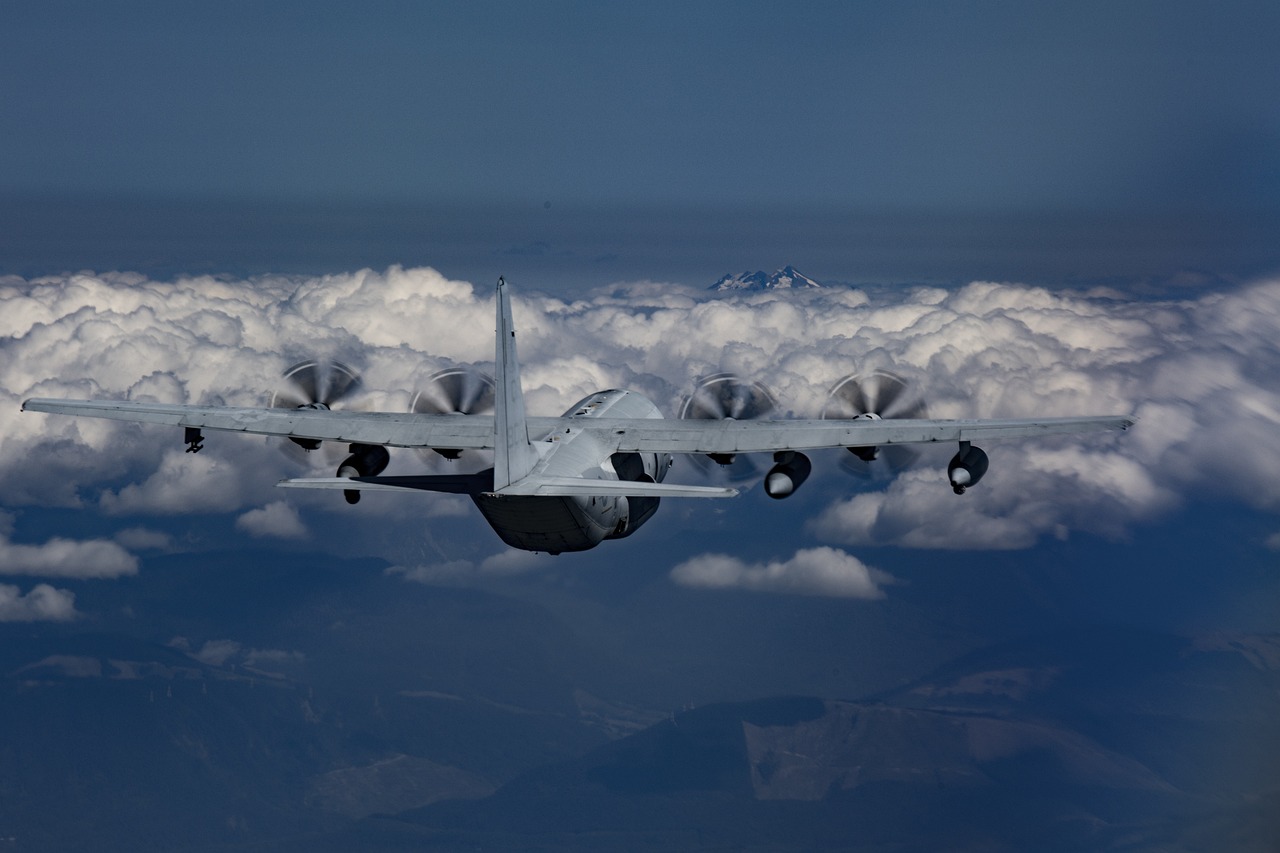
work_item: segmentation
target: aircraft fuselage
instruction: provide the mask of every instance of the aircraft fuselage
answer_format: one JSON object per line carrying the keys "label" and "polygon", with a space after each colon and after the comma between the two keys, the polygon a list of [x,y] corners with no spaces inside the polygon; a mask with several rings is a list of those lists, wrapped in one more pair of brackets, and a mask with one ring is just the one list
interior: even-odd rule
{"label": "aircraft fuselage", "polygon": [[[605,540],[626,537],[649,519],[659,507],[659,497],[595,496],[552,496],[473,494],[471,498],[499,537],[512,548],[553,553],[587,550]],[[662,482],[671,464],[670,454],[642,453],[613,453],[596,439],[593,433],[568,426],[545,436],[529,436],[540,457],[532,472],[536,475],[603,480]],[[653,402],[634,391],[608,390],[589,395],[563,414],[567,419],[622,418],[656,419],[664,416]]]}

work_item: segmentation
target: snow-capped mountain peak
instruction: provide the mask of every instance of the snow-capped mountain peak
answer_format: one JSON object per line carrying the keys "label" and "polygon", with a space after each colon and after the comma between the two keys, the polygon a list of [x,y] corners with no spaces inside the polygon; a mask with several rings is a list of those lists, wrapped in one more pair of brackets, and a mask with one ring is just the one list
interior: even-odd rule
{"label": "snow-capped mountain peak", "polygon": [[725,275],[708,289],[715,291],[758,291],[797,288],[802,289],[822,289],[821,284],[799,272],[792,265],[788,265],[770,274],[760,271]]}

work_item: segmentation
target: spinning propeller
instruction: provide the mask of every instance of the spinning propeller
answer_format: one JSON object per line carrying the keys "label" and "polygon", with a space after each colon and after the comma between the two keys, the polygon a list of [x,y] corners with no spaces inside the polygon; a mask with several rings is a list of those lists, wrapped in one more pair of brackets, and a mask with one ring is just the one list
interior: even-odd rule
{"label": "spinning propeller", "polygon": [[[361,379],[352,367],[336,360],[310,359],[293,365],[283,372],[280,387],[272,394],[269,404],[271,408],[292,409],[313,409],[330,410],[336,404],[357,394],[361,387]],[[293,446],[308,452],[319,448],[323,444],[320,440],[289,437],[290,444],[281,446],[297,459]]]}
{"label": "spinning propeller", "polygon": [[[282,374],[283,384],[272,396],[270,403],[271,408],[331,410],[339,401],[348,400],[361,389],[361,379],[352,367],[335,360],[311,359],[291,366]],[[382,472],[389,464],[389,452],[382,446],[350,443],[346,451],[350,453],[338,466],[337,477],[374,476]],[[281,445],[286,451],[296,455],[296,447],[309,452],[322,446],[321,440],[288,436],[290,444]],[[344,490],[344,497],[349,504],[359,503],[360,498],[359,490]]]}
{"label": "spinning propeller", "polygon": [[[771,392],[759,382],[748,381],[730,373],[717,373],[701,379],[683,403],[679,413],[680,419],[735,420],[748,420],[768,417],[776,410],[776,401]],[[698,456],[692,457],[706,471],[716,470],[705,461],[714,461],[731,482],[739,482],[755,478],[761,471],[752,457],[738,458],[731,454],[711,454],[706,457]]]}
{"label": "spinning propeller", "polygon": [[[821,419],[916,419],[928,417],[927,407],[923,399],[912,385],[900,377],[887,371],[878,370],[867,374],[845,377],[832,388],[821,414]],[[865,464],[859,464],[847,459],[844,468],[864,478],[872,472],[868,465],[881,460],[894,473],[914,462],[919,453],[906,445],[850,447],[850,452]]]}
{"label": "spinning propeller", "polygon": [[[413,413],[470,415],[493,413],[495,408],[495,382],[492,377],[474,368],[458,366],[442,369],[431,375],[423,386],[416,391],[411,400],[409,411]],[[421,451],[425,459],[432,459],[437,454],[448,459],[457,459],[461,450],[430,450]]]}
{"label": "spinning propeller", "polygon": [[491,377],[473,368],[465,367],[452,367],[438,371],[430,376],[425,385],[414,393],[410,406],[410,412],[429,414],[488,414],[494,412],[495,382]]}

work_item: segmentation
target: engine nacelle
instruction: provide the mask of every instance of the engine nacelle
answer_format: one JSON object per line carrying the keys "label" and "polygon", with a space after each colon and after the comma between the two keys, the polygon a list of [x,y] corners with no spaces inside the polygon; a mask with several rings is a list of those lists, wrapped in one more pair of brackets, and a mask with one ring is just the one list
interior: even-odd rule
{"label": "engine nacelle", "polygon": [[954,492],[958,495],[963,494],[967,488],[978,483],[987,471],[989,462],[987,455],[984,451],[966,441],[961,441],[959,451],[951,460],[947,469],[948,478]]}
{"label": "engine nacelle", "polygon": [[[620,480],[636,482],[661,482],[665,477],[672,463],[671,454],[614,453],[610,460]],[[655,514],[659,506],[660,498],[653,496],[631,496],[619,498],[622,517],[626,523],[607,538],[613,539],[628,536]]]}
{"label": "engine nacelle", "polygon": [[[350,449],[353,453],[339,466],[336,476],[341,477],[364,477],[375,476],[383,471],[388,466],[390,459],[389,453],[386,448],[379,445],[351,444]],[[348,489],[342,493],[349,504],[357,504],[360,499],[360,490]]]}
{"label": "engine nacelle", "polygon": [[804,454],[792,451],[780,451],[774,454],[775,464],[764,477],[764,488],[767,495],[775,499],[782,499],[791,495],[805,482],[812,470],[811,462]]}

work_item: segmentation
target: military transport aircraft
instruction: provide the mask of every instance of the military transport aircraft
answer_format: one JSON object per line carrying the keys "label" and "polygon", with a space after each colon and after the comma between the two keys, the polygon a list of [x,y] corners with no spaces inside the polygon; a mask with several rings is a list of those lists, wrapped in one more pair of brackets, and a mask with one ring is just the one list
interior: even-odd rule
{"label": "military transport aircraft", "polygon": [[[950,420],[892,416],[891,406],[874,406],[858,388],[843,406],[828,407],[824,419],[742,419],[766,393],[730,380],[703,387],[704,397],[680,420],[665,419],[655,404],[635,391],[605,390],[586,397],[560,417],[528,417],[525,411],[508,286],[499,278],[496,301],[495,376],[487,389],[460,372],[444,371],[438,395],[455,400],[441,403],[418,395],[410,413],[335,411],[328,406],[335,395],[318,389],[314,363],[301,365],[294,382],[307,393],[277,395],[270,408],[244,408],[101,400],[85,401],[38,398],[26,400],[23,410],[183,427],[188,452],[201,450],[204,428],[284,437],[310,451],[324,442],[348,443],[350,452],[333,477],[285,479],[282,487],[342,490],[353,504],[364,490],[468,494],[503,542],[517,549],[554,553],[591,549],[602,541],[628,536],[653,516],[662,497],[730,498],[739,493],[733,487],[663,483],[674,454],[704,455],[726,467],[740,454],[772,454],[774,464],[764,476],[765,493],[777,499],[793,494],[813,469],[804,451],[843,447],[862,460],[875,460],[880,448],[895,452],[902,445],[956,441],[959,448],[946,470],[957,495],[979,482],[988,467],[988,456],[971,441],[981,438],[1014,438],[1110,429],[1127,429],[1135,421],[1126,415],[1028,419]],[[493,451],[493,466],[477,473],[379,477],[390,461],[387,447],[430,449],[449,459],[467,451]],[[492,414],[472,414],[476,396],[492,394]],[[356,380],[347,372],[335,384],[346,387]],[[910,415],[921,409],[898,406]]]}

